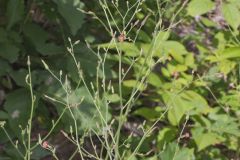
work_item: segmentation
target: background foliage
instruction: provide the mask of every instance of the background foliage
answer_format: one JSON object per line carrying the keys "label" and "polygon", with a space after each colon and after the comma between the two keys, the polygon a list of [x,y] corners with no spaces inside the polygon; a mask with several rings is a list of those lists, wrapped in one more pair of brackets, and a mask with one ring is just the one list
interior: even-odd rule
{"label": "background foliage", "polygon": [[[120,143],[125,145],[121,152],[125,152],[124,160],[131,156],[144,133],[141,128],[155,128],[142,143],[137,154],[130,159],[140,159],[185,160],[196,159],[223,160],[232,159],[236,160],[240,158],[240,139],[239,120],[240,94],[239,90],[240,56],[239,28],[240,22],[240,0],[192,0],[188,1],[174,0],[156,1],[142,1],[141,9],[132,20],[136,24],[127,35],[123,42],[116,44],[122,52],[122,63],[123,73],[134,62],[133,66],[122,82],[122,96],[117,92],[113,93],[101,92],[100,110],[109,122],[120,117],[120,102],[126,102],[134,88],[139,87],[138,95],[134,101],[121,130]],[[32,87],[36,97],[33,115],[33,126],[32,141],[38,141],[38,135],[46,135],[54,123],[64,110],[63,105],[49,100],[46,95],[53,97],[64,102],[70,101],[73,106],[81,102],[81,107],[76,107],[72,110],[76,118],[80,136],[87,139],[83,144],[90,151],[88,138],[92,136],[84,134],[86,130],[96,128],[97,135],[101,135],[102,130],[98,128],[97,122],[102,121],[87,89],[79,82],[78,71],[71,56],[68,52],[70,42],[74,43],[74,55],[79,62],[87,84],[90,88],[97,85],[97,78],[105,80],[112,83],[114,89],[118,90],[118,80],[119,76],[116,46],[109,43],[113,36],[109,32],[104,11],[101,6],[102,1],[74,0],[44,0],[40,1],[28,0],[0,0],[0,103],[1,107],[0,116],[1,121],[6,121],[5,127],[14,143],[18,139],[25,139],[23,132],[28,122],[31,109],[31,97],[26,79],[28,72],[27,57],[31,56],[31,65]],[[57,147],[56,155],[65,159],[74,152],[74,146],[67,141],[60,130],[70,133],[73,122],[70,111],[65,113],[48,141]],[[116,1],[119,10],[114,9],[113,2],[108,2],[114,21],[110,18],[110,23],[117,36],[121,35],[121,29],[124,24],[119,13],[126,14],[126,1]],[[18,153],[7,138],[5,132],[1,129],[0,134],[1,149],[0,154],[1,159],[21,159]],[[59,83],[45,68],[49,67],[54,74],[67,75],[71,84],[71,88],[75,88],[68,97]],[[98,70],[98,55],[93,54],[93,50],[97,51],[106,47],[110,49],[105,65]],[[44,159],[51,158],[50,152],[39,145],[33,152],[32,159]],[[155,40],[153,32],[156,26],[159,8],[156,3],[160,4],[162,20],[161,31],[157,32],[157,37]],[[184,7],[175,18],[176,25],[168,29],[179,5]],[[126,22],[130,21],[135,12],[131,10],[126,16]],[[147,78],[141,82],[140,72],[147,73]],[[145,60],[149,59],[149,48],[155,53],[146,64]],[[147,68],[156,63],[148,75]],[[47,63],[47,67],[42,64],[41,60]],[[154,38],[156,45],[151,46]],[[129,5],[136,3],[130,0]],[[96,145],[100,145],[99,141],[95,141]],[[24,150],[20,143],[20,150]],[[113,125],[113,130],[118,127]],[[130,30],[129,26],[124,30]]]}

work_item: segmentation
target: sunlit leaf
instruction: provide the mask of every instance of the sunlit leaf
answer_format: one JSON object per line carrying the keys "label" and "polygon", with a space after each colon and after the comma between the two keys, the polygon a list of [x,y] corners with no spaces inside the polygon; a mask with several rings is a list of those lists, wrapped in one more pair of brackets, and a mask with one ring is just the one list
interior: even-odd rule
{"label": "sunlit leaf", "polygon": [[210,0],[191,0],[190,3],[189,3],[187,8],[188,14],[194,17],[197,16],[199,16],[208,12],[212,10],[213,8],[214,10],[215,3]]}

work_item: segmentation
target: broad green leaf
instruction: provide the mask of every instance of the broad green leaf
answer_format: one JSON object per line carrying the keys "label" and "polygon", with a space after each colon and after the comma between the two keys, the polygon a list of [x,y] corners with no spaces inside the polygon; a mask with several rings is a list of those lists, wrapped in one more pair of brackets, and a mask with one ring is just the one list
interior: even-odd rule
{"label": "broad green leaf", "polygon": [[[31,106],[31,102],[30,91],[29,91],[25,89],[18,89],[13,91],[7,95],[6,100],[4,104],[4,108],[7,112],[9,115],[9,123],[11,127],[15,132],[20,134],[20,130],[19,125],[21,125],[24,127],[25,127],[29,118],[30,114]],[[37,103],[38,99],[36,99],[35,103],[35,107],[37,107]]]}
{"label": "broad green leaf", "polygon": [[228,59],[240,58],[240,47],[230,47],[232,48],[228,48],[219,53],[214,56],[209,56],[205,59],[212,61],[210,62],[216,62]]}
{"label": "broad green leaf", "polygon": [[139,90],[142,91],[147,87],[142,83],[138,81],[134,80],[126,80],[124,81],[123,82],[123,86],[130,88],[134,88]]}
{"label": "broad green leaf", "polygon": [[18,58],[20,50],[20,49],[13,44],[7,43],[0,43],[0,57],[1,57],[7,60],[11,63],[15,62]]}
{"label": "broad green leaf", "polygon": [[238,26],[240,25],[240,21],[239,17],[240,15],[240,11],[238,7],[237,9],[237,6],[231,3],[223,3],[222,8],[222,12],[225,19],[230,26],[235,30],[237,30]]}
{"label": "broad green leaf", "polygon": [[31,158],[35,160],[45,159],[44,158],[44,157],[49,156],[52,154],[47,151],[49,150],[44,149],[43,150],[41,146],[39,146],[35,148],[32,152]]}
{"label": "broad green leaf", "polygon": [[32,43],[36,46],[39,44],[45,43],[47,40],[49,36],[49,35],[44,29],[39,26],[35,24],[25,24],[23,30],[24,34],[30,41]]}
{"label": "broad green leaf", "polygon": [[[85,131],[87,129],[92,129],[97,131],[95,132],[100,132],[97,127],[98,124],[100,126],[105,125],[104,120],[107,122],[111,117],[111,116],[108,111],[108,104],[102,100],[99,101],[101,101],[98,106],[93,105],[93,101],[86,88],[84,87],[79,88],[71,92],[71,93],[67,100],[67,96],[63,89],[57,87],[59,86],[54,86],[53,90],[48,92],[54,95],[54,98],[59,99],[65,102],[66,104],[68,99],[69,99],[70,104],[70,108],[77,123],[78,130],[82,133],[81,131]],[[74,126],[74,123],[72,115],[69,110],[68,108],[63,116],[62,120],[65,125],[65,129],[69,131],[69,126]],[[58,113],[61,114],[64,108],[67,107],[62,105],[56,104]]]}
{"label": "broad green leaf", "polygon": [[7,16],[8,22],[7,29],[10,29],[12,27],[24,17],[24,1],[22,0],[10,0],[8,1],[7,10]]}
{"label": "broad green leaf", "polygon": [[161,70],[162,74],[166,77],[171,77],[171,73],[164,67],[162,67]]}
{"label": "broad green leaf", "polygon": [[166,41],[163,45],[165,50],[172,54],[175,54],[171,56],[175,57],[174,58],[176,57],[174,55],[178,54],[179,55],[184,55],[188,53],[184,46],[184,45],[179,42],[175,41]]}
{"label": "broad green leaf", "polygon": [[4,75],[8,72],[11,71],[11,66],[5,61],[1,59],[0,60],[0,77]]}
{"label": "broad green leaf", "polygon": [[208,12],[214,9],[215,3],[210,0],[191,0],[191,2],[189,3],[187,8],[188,14],[194,17],[197,16],[199,16]]}
{"label": "broad green leaf", "polygon": [[143,41],[143,42],[147,43],[151,42],[152,39],[151,38],[149,35],[150,34],[147,34],[144,30],[140,30],[139,32],[138,39],[139,41]]}
{"label": "broad green leaf", "polygon": [[192,160],[196,159],[194,157],[193,151],[194,151],[193,149],[185,148],[179,148],[178,144],[174,143],[169,143],[164,151],[160,153],[160,159],[163,160]]}
{"label": "broad green leaf", "polygon": [[198,148],[198,151],[200,151],[209,146],[217,143],[221,142],[221,141],[218,135],[214,133],[210,132],[207,132],[205,133],[203,128],[194,128],[192,131],[192,136]]}
{"label": "broad green leaf", "polygon": [[202,18],[200,19],[205,26],[210,27],[218,27],[216,26],[218,25],[209,19],[204,17],[200,17]]}
{"label": "broad green leaf", "polygon": [[54,0],[55,4],[56,3],[58,10],[58,11],[64,19],[68,25],[71,31],[72,35],[76,35],[77,32],[81,27],[83,23],[84,14],[80,11],[77,9],[82,9],[84,4],[79,0]]}
{"label": "broad green leaf", "polygon": [[153,72],[151,73],[150,74],[147,78],[148,83],[155,87],[161,87],[162,86],[162,82],[160,78],[156,73]]}
{"label": "broad green leaf", "polygon": [[170,142],[176,138],[177,133],[177,129],[172,127],[173,128],[167,127],[165,127],[159,131],[157,138],[158,145],[159,149],[162,149],[164,145]]}
{"label": "broad green leaf", "polygon": [[227,134],[234,135],[239,137],[240,135],[240,131],[239,127],[238,120],[233,117],[231,117],[226,114],[215,112],[213,112],[209,114],[209,118],[214,121],[215,121],[210,128],[211,130],[217,132],[215,133],[223,134]]}
{"label": "broad green leaf", "polygon": [[158,111],[154,108],[143,107],[139,109],[138,108],[135,112],[134,110],[134,113],[132,114],[141,116],[148,120],[153,121],[160,117],[161,113],[162,112]]}
{"label": "broad green leaf", "polygon": [[240,106],[239,107],[240,101],[240,93],[237,91],[233,91],[235,92],[225,93],[224,94],[220,100],[219,98],[219,100],[221,104],[225,104],[225,105],[230,107],[232,109],[236,111],[239,110]]}
{"label": "broad green leaf", "polygon": [[224,33],[220,32],[219,32],[213,37],[218,41],[217,50],[219,52],[225,51],[224,50],[226,47],[227,41],[226,41]]}
{"label": "broad green leaf", "polygon": [[195,62],[194,57],[195,56],[191,53],[187,54],[187,56],[185,58],[185,65],[187,65],[189,67],[194,67]]}
{"label": "broad green leaf", "polygon": [[13,80],[14,80],[17,85],[23,87],[27,87],[26,80],[27,79],[25,79],[28,73],[29,72],[25,69],[21,68],[20,70],[14,70],[10,72],[10,75]]}
{"label": "broad green leaf", "polygon": [[165,41],[169,38],[170,34],[170,32],[159,31],[155,38],[154,38],[152,43],[154,43],[152,44],[158,46],[161,45],[161,43]]}
{"label": "broad green leaf", "polygon": [[156,51],[155,55],[161,57],[165,55],[165,56],[171,54],[171,57],[172,55],[174,59],[180,63],[183,63],[184,61],[183,57],[181,56],[186,54],[188,53],[184,46],[180,43],[176,41],[172,41],[168,40],[170,41],[162,41],[159,45],[158,47],[157,45],[154,51],[155,53]]}
{"label": "broad green leaf", "polygon": [[220,61],[218,65],[220,72],[224,74],[225,75],[226,75],[230,72],[233,71],[234,67],[237,65],[236,62],[227,60],[222,60],[224,61]]}
{"label": "broad green leaf", "polygon": [[187,70],[188,69],[187,66],[183,65],[173,65],[169,63],[167,66],[168,71],[172,74],[174,74],[176,72],[183,72]]}
{"label": "broad green leaf", "polygon": [[44,43],[42,44],[43,45],[39,44],[36,46],[36,50],[43,55],[47,56],[48,55],[52,55],[63,54],[65,50],[64,47],[56,45],[57,44],[51,43]]}
{"label": "broad green leaf", "polygon": [[45,56],[49,55],[53,55],[60,54],[64,53],[64,47],[60,46],[58,46],[52,42],[51,43],[47,43],[47,41],[49,38],[49,34],[39,26],[34,24],[26,24],[24,28],[24,33],[25,35],[28,39],[34,46],[36,50],[36,51]]}
{"label": "broad green leaf", "polygon": [[162,46],[165,41],[169,38],[170,34],[170,32],[159,31],[153,39],[151,43],[146,45],[147,44],[143,45],[143,49],[146,53],[147,55],[150,54],[154,53],[154,56],[162,56],[163,52],[163,50]]}
{"label": "broad green leaf", "polygon": [[226,121],[220,119],[214,123],[211,127],[212,130],[220,134],[224,134],[223,133],[236,136],[239,137],[240,137],[240,131],[238,122],[228,119],[230,120]]}
{"label": "broad green leaf", "polygon": [[195,92],[190,90],[189,91],[185,91],[179,94],[168,93],[163,95],[163,99],[165,103],[169,108],[170,106],[168,113],[168,118],[172,125],[178,125],[180,121],[185,114],[197,114],[202,113],[204,114],[209,112],[210,110],[208,104],[204,98]]}
{"label": "broad green leaf", "polygon": [[[0,111],[0,119],[2,120],[10,118],[9,117],[9,116],[6,112],[2,111]],[[0,125],[1,127],[1,123]],[[3,125],[3,124],[2,123],[2,125]]]}
{"label": "broad green leaf", "polygon": [[107,100],[111,102],[111,103],[115,103],[120,101],[120,98],[118,94],[106,94],[105,96]]}
{"label": "broad green leaf", "polygon": [[117,50],[123,51],[126,54],[124,55],[131,56],[136,56],[140,55],[140,51],[134,43],[124,42],[115,42],[117,43],[112,42],[110,43],[106,43],[98,45],[98,47],[105,48],[107,48]]}
{"label": "broad green leaf", "polygon": [[[74,51],[76,59],[80,63],[82,71],[86,73],[90,76],[92,77],[96,75],[97,73],[97,69],[99,58],[88,49],[84,44],[80,43],[74,47]],[[66,59],[62,59],[61,57],[61,63],[58,64],[60,65],[67,62],[67,66],[66,67],[69,73],[74,77],[71,78],[74,78],[78,83],[79,77],[78,73],[76,70],[76,65],[75,65],[72,57],[68,55]],[[98,72],[98,75],[101,79],[103,77],[103,73],[106,79],[107,78],[115,78],[117,77],[115,72],[112,70],[111,69],[111,65],[109,62],[105,62],[104,67],[104,73],[103,71],[101,66]],[[55,60],[56,59],[53,59],[53,63]],[[77,72],[72,72],[75,70]]]}

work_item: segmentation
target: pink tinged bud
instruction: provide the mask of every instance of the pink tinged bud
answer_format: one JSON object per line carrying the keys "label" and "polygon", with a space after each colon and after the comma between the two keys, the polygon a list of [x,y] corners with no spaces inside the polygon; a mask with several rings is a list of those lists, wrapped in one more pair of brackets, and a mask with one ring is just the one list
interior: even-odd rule
{"label": "pink tinged bud", "polygon": [[46,149],[49,148],[49,145],[47,141],[45,141],[42,143],[42,147]]}

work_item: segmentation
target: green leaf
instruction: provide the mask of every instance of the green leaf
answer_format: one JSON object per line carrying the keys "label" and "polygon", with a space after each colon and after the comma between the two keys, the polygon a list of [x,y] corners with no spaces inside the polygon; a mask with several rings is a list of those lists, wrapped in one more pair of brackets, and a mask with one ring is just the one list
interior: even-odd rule
{"label": "green leaf", "polygon": [[59,12],[64,19],[67,23],[70,28],[72,34],[75,35],[76,35],[77,32],[81,27],[84,21],[83,22],[84,16],[84,14],[77,9],[82,9],[84,4],[79,0],[54,0],[54,1],[56,4]]}
{"label": "green leaf", "polygon": [[236,111],[239,110],[240,97],[240,93],[237,91],[232,92],[234,93],[229,93],[225,94],[224,92],[224,94],[220,100],[221,105],[222,104],[226,104],[225,105],[230,107],[232,109]]}
{"label": "green leaf", "polygon": [[163,160],[192,160],[196,159],[194,157],[193,151],[194,151],[193,149],[185,148],[179,148],[178,144],[174,143],[169,143],[166,148],[161,154],[160,152],[160,159]]}
{"label": "green leaf", "polygon": [[[1,120],[8,119],[9,118],[9,115],[5,112],[4,111],[0,111],[0,118]],[[4,125],[4,121],[2,121],[2,123],[0,123],[0,127],[1,125]],[[0,121],[1,122],[1,121]]]}
{"label": "green leaf", "polygon": [[170,32],[159,31],[155,38],[154,40],[153,38],[153,45],[159,46],[157,45],[159,45],[164,41],[165,41],[169,38],[170,34]]}
{"label": "green leaf", "polygon": [[30,41],[32,43],[37,46],[39,44],[45,43],[45,40],[46,42],[49,36],[49,34],[42,28],[38,25],[34,24],[25,24],[23,30],[24,34]]}
{"label": "green leaf", "polygon": [[194,140],[197,145],[198,149],[198,151],[200,151],[209,146],[220,142],[219,136],[217,134],[210,132],[208,132],[204,133],[204,129],[202,128],[194,128],[192,131],[192,136]]}
{"label": "green leaf", "polygon": [[225,50],[218,54],[215,55],[217,56],[211,56],[207,57],[207,60],[210,60],[211,62],[215,62],[224,60],[229,59],[240,58],[240,47],[232,47],[225,49]]}
{"label": "green leaf", "polygon": [[240,21],[239,16],[240,18],[240,12],[236,5],[235,5],[231,3],[223,3],[222,8],[222,12],[225,19],[230,26],[235,30],[237,30],[238,26],[240,25]]}
{"label": "green leaf", "polygon": [[58,46],[52,42],[51,43],[47,43],[47,41],[49,38],[49,34],[39,26],[34,24],[26,24],[23,31],[25,35],[28,39],[33,45],[35,47],[36,51],[45,56],[48,55],[52,55],[61,54],[65,52],[64,47],[60,46]]}
{"label": "green leaf", "polygon": [[208,12],[212,10],[213,8],[214,10],[215,3],[210,0],[192,0],[188,5],[187,10],[189,15],[195,17],[195,16],[199,16]]}
{"label": "green leaf", "polygon": [[6,43],[8,40],[8,34],[5,29],[1,28],[0,29],[0,43]]}
{"label": "green leaf", "polygon": [[98,47],[104,48],[115,49],[115,50],[117,49],[122,51],[128,56],[136,56],[140,55],[140,51],[134,43],[124,42],[115,42],[117,43],[112,42],[110,43],[106,43],[98,45]]}
{"label": "green leaf", "polygon": [[169,93],[163,95],[163,99],[165,103],[169,108],[170,106],[168,113],[168,118],[172,125],[178,125],[184,115],[188,113],[191,114],[197,114],[202,113],[204,114],[209,112],[210,110],[208,104],[204,98],[195,92],[190,90],[189,91],[185,91],[179,94]]}
{"label": "green leaf", "polygon": [[[66,104],[68,99],[70,103],[70,108],[76,121],[78,126],[77,125],[79,132],[84,131],[87,129],[92,129],[97,131],[95,132],[100,132],[97,127],[98,124],[100,126],[103,125],[103,117],[106,122],[111,118],[111,116],[108,111],[108,104],[102,100],[100,100],[100,104],[98,106],[94,106],[93,101],[86,88],[84,87],[79,88],[71,92],[67,100],[67,96],[63,89],[59,88],[58,86],[54,86],[53,90],[49,92],[54,95],[54,98],[59,99],[65,102]],[[68,108],[63,116],[62,121],[65,125],[65,129],[69,131],[69,126],[74,126],[74,123],[73,118],[69,110]],[[61,114],[64,108],[67,107],[59,104],[56,104],[58,113]]]}
{"label": "green leaf", "polygon": [[[30,115],[31,102],[30,91],[29,91],[25,89],[18,89],[13,91],[6,96],[6,100],[4,104],[4,109],[6,110],[9,115],[9,123],[11,127],[15,132],[20,134],[20,130],[19,125],[26,126],[28,120]],[[35,102],[35,107],[36,107],[38,99]]]}
{"label": "green leaf", "polygon": [[170,142],[175,138],[176,138],[177,133],[177,129],[172,127],[173,128],[165,127],[159,132],[157,139],[159,149],[163,149],[161,148],[166,144]]}
{"label": "green leaf", "polygon": [[141,91],[143,91],[146,87],[144,84],[136,80],[127,80],[123,81],[123,86],[130,88],[135,88]]}
{"label": "green leaf", "polygon": [[1,59],[0,60],[0,77],[4,75],[8,72],[11,71],[11,66],[5,61]]}
{"label": "green leaf", "polygon": [[107,100],[111,102],[111,103],[115,103],[120,101],[120,98],[118,94],[106,94],[105,96]]}
{"label": "green leaf", "polygon": [[7,60],[11,63],[15,62],[18,58],[20,49],[14,45],[9,43],[0,43],[0,57],[1,57]]}
{"label": "green leaf", "polygon": [[236,58],[240,58],[240,47],[233,47],[225,49],[221,55],[219,55],[219,59],[221,60],[226,59]]}
{"label": "green leaf", "polygon": [[234,67],[237,65],[236,62],[227,60],[222,60],[224,61],[220,61],[218,65],[220,72],[224,74],[225,75],[226,75],[230,72],[233,71]]}
{"label": "green leaf", "polygon": [[24,15],[24,1],[22,0],[9,0],[7,7],[7,16],[8,22],[7,29],[9,29],[22,19],[23,19]]}
{"label": "green leaf", "polygon": [[20,70],[12,70],[14,71],[10,72],[10,75],[17,85],[23,87],[27,87],[25,76],[26,77],[28,73],[29,72],[25,69],[21,68]]}
{"label": "green leaf", "polygon": [[170,32],[159,31],[155,36],[150,44],[144,44],[140,47],[144,49],[142,50],[148,54],[151,54],[153,51],[154,55],[155,57],[155,55],[158,56],[162,56],[163,52],[163,50],[162,46],[165,41],[169,38],[170,34]]}
{"label": "green leaf", "polygon": [[56,44],[52,43],[42,43],[44,44],[40,44],[36,45],[36,50],[43,55],[52,55],[63,54],[65,50],[63,46],[57,46]]}
{"label": "green leaf", "polygon": [[184,61],[184,59],[182,55],[184,55],[188,53],[184,46],[180,43],[176,41],[172,41],[168,40],[170,41],[163,41],[163,42],[159,44],[160,45],[155,47],[157,47],[155,52],[156,56],[161,57],[164,55],[166,55],[171,54],[171,55],[174,59],[180,63],[183,63]]}
{"label": "green leaf", "polygon": [[240,132],[239,127],[238,120],[232,117],[230,117],[226,114],[222,114],[217,112],[216,113],[212,112],[214,113],[210,113],[209,116],[210,119],[216,121],[211,125],[210,129],[215,132],[221,134],[227,134],[234,135],[239,137],[240,136]]}
{"label": "green leaf", "polygon": [[194,55],[191,53],[187,54],[187,56],[185,58],[185,65],[186,65],[190,67],[194,67],[195,61],[194,63],[195,59],[194,61]]}
{"label": "green leaf", "polygon": [[151,108],[143,107],[139,109],[138,108],[135,112],[134,110],[134,113],[132,114],[141,116],[148,120],[153,121],[160,117],[161,113],[161,111],[159,111],[155,108]]}
{"label": "green leaf", "polygon": [[156,73],[152,72],[152,74],[151,72],[147,78],[148,83],[152,85],[153,86],[158,88],[162,86],[162,82],[160,78]]}

